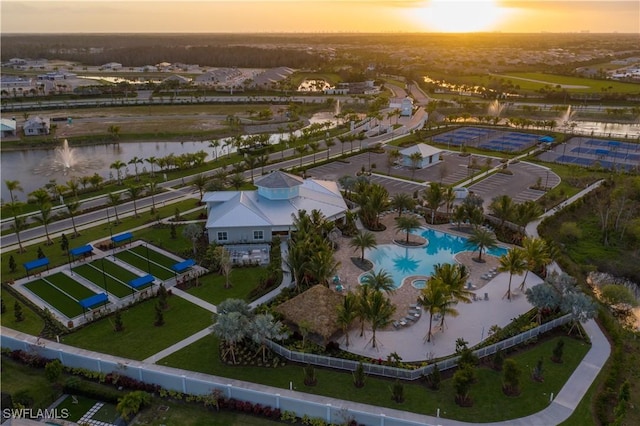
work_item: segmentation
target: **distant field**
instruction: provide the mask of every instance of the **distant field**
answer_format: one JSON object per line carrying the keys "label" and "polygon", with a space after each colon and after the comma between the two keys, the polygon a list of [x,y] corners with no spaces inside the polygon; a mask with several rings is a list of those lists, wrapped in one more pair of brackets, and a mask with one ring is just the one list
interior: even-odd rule
{"label": "distant field", "polygon": [[467,75],[463,76],[449,75],[430,71],[423,73],[436,80],[443,80],[451,83],[472,85],[487,86],[491,83],[492,79],[503,79],[511,82],[515,85],[519,86],[521,90],[533,92],[545,87],[554,87],[558,85],[587,86],[580,88],[567,88],[566,90],[571,93],[602,93],[604,88],[609,92],[635,94],[640,93],[640,84],[625,83],[605,80],[600,80],[540,73],[514,73],[496,74],[491,77],[488,75]]}
{"label": "distant field", "polygon": [[[600,93],[605,89],[611,92],[624,93],[640,93],[640,84],[625,83],[621,82],[590,79],[577,77],[564,76],[539,73],[510,73],[504,75],[505,78],[514,77],[513,84],[518,84],[524,90],[536,90],[546,86],[564,85],[579,86],[587,86],[587,88],[566,88],[570,92],[595,92]],[[519,79],[539,80],[547,83],[538,83]]]}

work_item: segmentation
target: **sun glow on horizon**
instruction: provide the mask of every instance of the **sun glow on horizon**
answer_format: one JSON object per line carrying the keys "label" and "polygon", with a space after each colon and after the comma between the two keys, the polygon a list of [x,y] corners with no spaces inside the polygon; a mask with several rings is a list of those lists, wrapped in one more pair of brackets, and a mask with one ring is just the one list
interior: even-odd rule
{"label": "sun glow on horizon", "polygon": [[499,6],[497,0],[431,0],[423,7],[414,9],[412,13],[413,19],[421,22],[423,26],[427,26],[431,30],[441,32],[467,32],[490,31],[495,29],[497,24],[504,18],[507,13],[506,9]]}

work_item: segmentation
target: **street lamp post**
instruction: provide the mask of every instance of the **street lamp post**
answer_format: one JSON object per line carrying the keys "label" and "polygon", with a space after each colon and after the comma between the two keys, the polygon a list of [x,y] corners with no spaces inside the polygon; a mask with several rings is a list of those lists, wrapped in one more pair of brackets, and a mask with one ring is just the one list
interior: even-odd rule
{"label": "street lamp post", "polygon": [[150,267],[149,250],[148,243],[145,243],[146,249],[147,264],[148,270],[149,275],[150,273]]}
{"label": "street lamp post", "polygon": [[105,271],[104,268],[104,256],[101,260],[101,265],[103,277],[103,282],[105,290],[108,296],[108,288]]}
{"label": "street lamp post", "polygon": [[70,273],[73,277],[73,273],[71,259],[70,251],[71,250],[67,249],[68,260]]}

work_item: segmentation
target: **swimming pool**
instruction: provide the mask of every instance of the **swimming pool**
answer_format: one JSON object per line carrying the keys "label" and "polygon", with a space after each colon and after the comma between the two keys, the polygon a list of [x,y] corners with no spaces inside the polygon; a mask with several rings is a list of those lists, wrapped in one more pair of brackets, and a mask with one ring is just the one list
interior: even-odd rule
{"label": "swimming pool", "polygon": [[[392,276],[396,289],[401,286],[404,278],[410,275],[420,275],[429,276],[433,273],[434,265],[441,263],[453,263],[455,254],[464,251],[473,251],[475,248],[467,246],[467,238],[462,237],[431,229],[422,228],[412,233],[427,239],[428,243],[425,247],[411,248],[402,247],[394,244],[379,245],[374,249],[365,250],[365,257],[373,263],[375,272],[383,269]],[[486,252],[491,255],[502,256],[507,252],[507,248],[497,247]]]}

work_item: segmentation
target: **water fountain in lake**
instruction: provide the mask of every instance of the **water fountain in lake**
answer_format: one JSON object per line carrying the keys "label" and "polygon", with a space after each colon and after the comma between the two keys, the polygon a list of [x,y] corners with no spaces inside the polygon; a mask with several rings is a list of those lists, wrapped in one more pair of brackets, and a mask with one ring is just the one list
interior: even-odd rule
{"label": "water fountain in lake", "polygon": [[335,116],[339,116],[341,113],[341,109],[340,100],[338,99],[336,100],[335,111]]}
{"label": "water fountain in lake", "polygon": [[35,174],[50,176],[56,175],[66,176],[70,174],[80,174],[89,173],[93,170],[95,170],[103,163],[98,159],[89,159],[76,152],[73,148],[69,147],[68,141],[65,139],[60,147],[56,147],[53,153],[53,158],[46,158],[33,170]]}
{"label": "water fountain in lake", "polygon": [[488,108],[488,112],[487,110],[488,115],[495,117],[500,117],[501,114],[505,108],[505,105],[500,103],[498,100],[494,100],[489,104]]}
{"label": "water fountain in lake", "polygon": [[571,106],[570,104],[567,108],[567,109],[557,121],[557,125],[564,127],[570,127],[570,125],[573,120],[574,114],[575,116],[575,111],[572,110]]}

